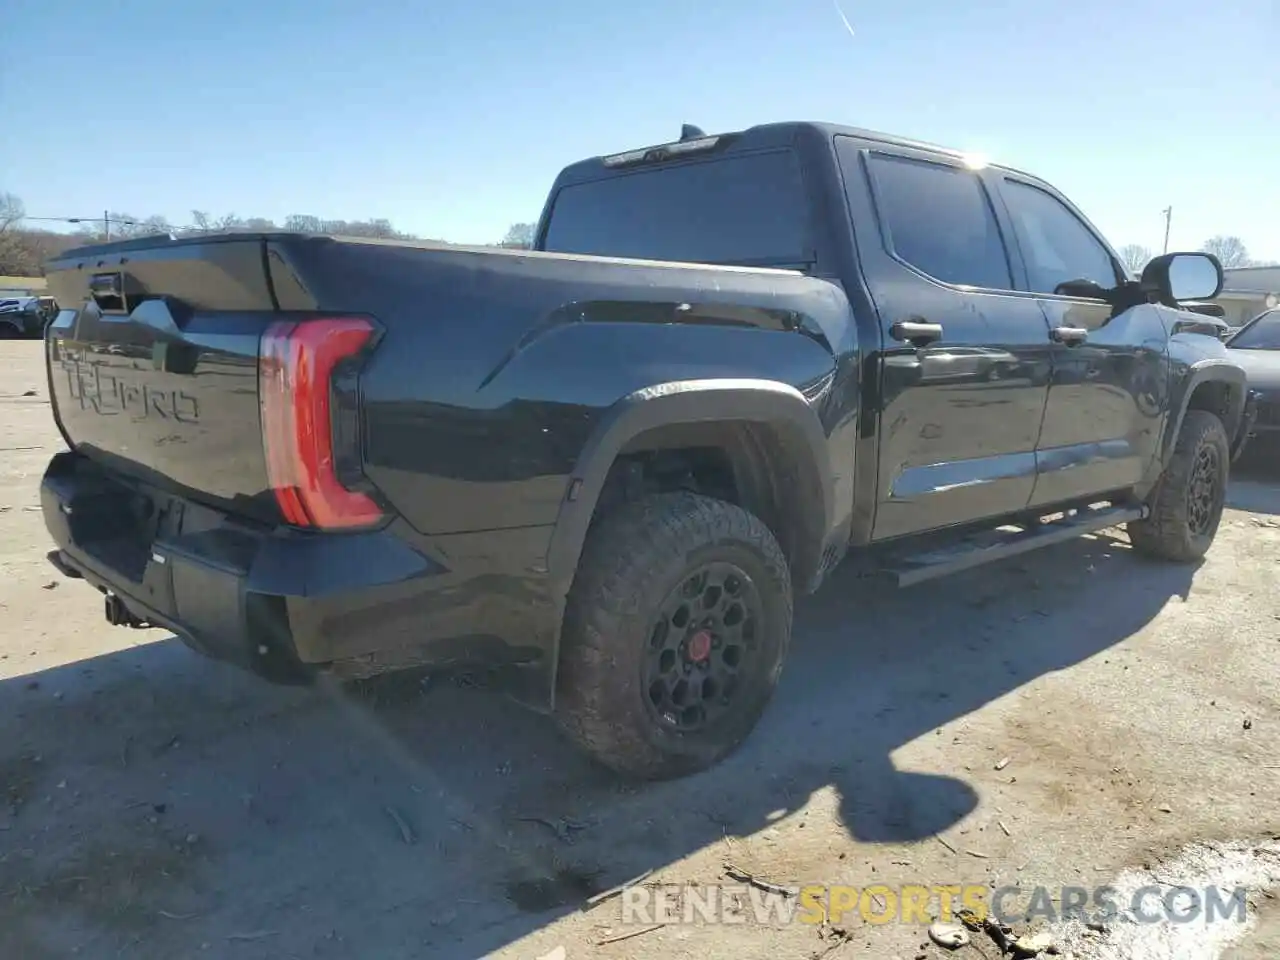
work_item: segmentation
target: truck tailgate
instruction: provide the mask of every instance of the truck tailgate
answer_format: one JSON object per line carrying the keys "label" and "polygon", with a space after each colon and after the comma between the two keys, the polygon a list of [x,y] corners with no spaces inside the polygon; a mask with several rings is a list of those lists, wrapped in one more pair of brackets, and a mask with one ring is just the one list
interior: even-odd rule
{"label": "truck tailgate", "polygon": [[268,480],[259,409],[258,359],[261,336],[276,317],[261,239],[176,244],[166,238],[102,250],[102,256],[72,256],[49,265],[50,290],[65,308],[49,329],[47,344],[51,397],[56,418],[71,448],[114,470],[268,522],[279,517]]}

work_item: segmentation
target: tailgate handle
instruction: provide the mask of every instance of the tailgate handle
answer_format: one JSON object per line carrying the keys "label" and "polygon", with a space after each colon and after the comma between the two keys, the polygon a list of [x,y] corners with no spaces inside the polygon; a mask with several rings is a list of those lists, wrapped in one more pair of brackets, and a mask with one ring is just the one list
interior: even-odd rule
{"label": "tailgate handle", "polygon": [[88,284],[90,295],[98,307],[104,311],[121,311],[125,310],[124,287],[124,279],[122,271],[112,272],[96,273],[91,276]]}
{"label": "tailgate handle", "polygon": [[107,273],[97,273],[91,276],[89,284],[90,291],[95,297],[103,295],[110,295],[121,296],[123,289],[123,280],[122,275],[119,271]]}

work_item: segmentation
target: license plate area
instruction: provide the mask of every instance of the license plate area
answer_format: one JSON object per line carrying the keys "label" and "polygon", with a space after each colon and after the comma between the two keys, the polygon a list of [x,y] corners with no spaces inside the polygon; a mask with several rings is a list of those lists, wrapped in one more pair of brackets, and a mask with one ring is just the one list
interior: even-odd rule
{"label": "license plate area", "polygon": [[168,531],[177,529],[181,521],[182,502],[143,487],[120,483],[100,474],[93,483],[81,487],[72,501],[62,506],[69,524],[72,542],[89,559],[120,581],[120,587],[160,612],[170,613],[173,607],[171,575],[167,558],[155,551],[154,546]]}
{"label": "license plate area", "polygon": [[120,487],[102,485],[90,494],[77,497],[70,506],[70,525],[73,539],[83,551],[132,581],[140,582],[143,578],[159,523],[159,506],[154,499],[143,493]]}

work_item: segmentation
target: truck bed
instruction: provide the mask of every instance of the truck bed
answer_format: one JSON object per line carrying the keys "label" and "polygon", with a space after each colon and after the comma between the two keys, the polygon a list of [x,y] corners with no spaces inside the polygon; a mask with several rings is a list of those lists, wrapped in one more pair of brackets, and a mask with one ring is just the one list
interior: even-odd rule
{"label": "truck bed", "polygon": [[[274,322],[336,316],[367,317],[376,328],[373,344],[335,401],[345,448],[344,480],[375,485],[385,500],[428,532],[553,522],[567,472],[591,418],[573,407],[601,408],[654,378],[679,380],[682,366],[701,364],[687,341],[709,340],[688,326],[791,334],[804,326],[814,353],[795,370],[758,336],[722,364],[744,374],[754,366],[792,383],[814,382],[829,372],[831,353],[813,342],[844,335],[840,299],[831,285],[787,270],[711,266],[285,233],[234,233],[179,239],[157,237],[72,250],[48,266],[50,289],[66,308],[51,326],[48,348],[54,412],[70,447],[117,471],[238,514],[272,524],[283,518],[272,494],[261,420],[260,364],[263,336]],[[646,351],[661,351],[672,324],[685,329],[664,370],[629,369],[634,384],[614,382],[609,356],[622,363],[639,331],[646,331]],[[502,503],[477,503],[471,491],[475,481],[519,486]],[[556,346],[533,375],[522,362],[531,351]],[[477,448],[519,435],[497,458]],[[547,433],[529,429],[530,418],[551,420]]]}

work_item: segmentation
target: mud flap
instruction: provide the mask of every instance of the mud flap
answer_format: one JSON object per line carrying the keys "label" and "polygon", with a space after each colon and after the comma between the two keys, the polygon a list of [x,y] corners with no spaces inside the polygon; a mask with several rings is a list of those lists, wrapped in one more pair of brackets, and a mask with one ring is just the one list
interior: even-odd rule
{"label": "mud flap", "polygon": [[1233,439],[1231,449],[1231,462],[1237,462],[1246,448],[1250,439],[1254,436],[1254,429],[1257,416],[1258,392],[1250,390],[1246,394],[1245,402],[1236,435]]}

